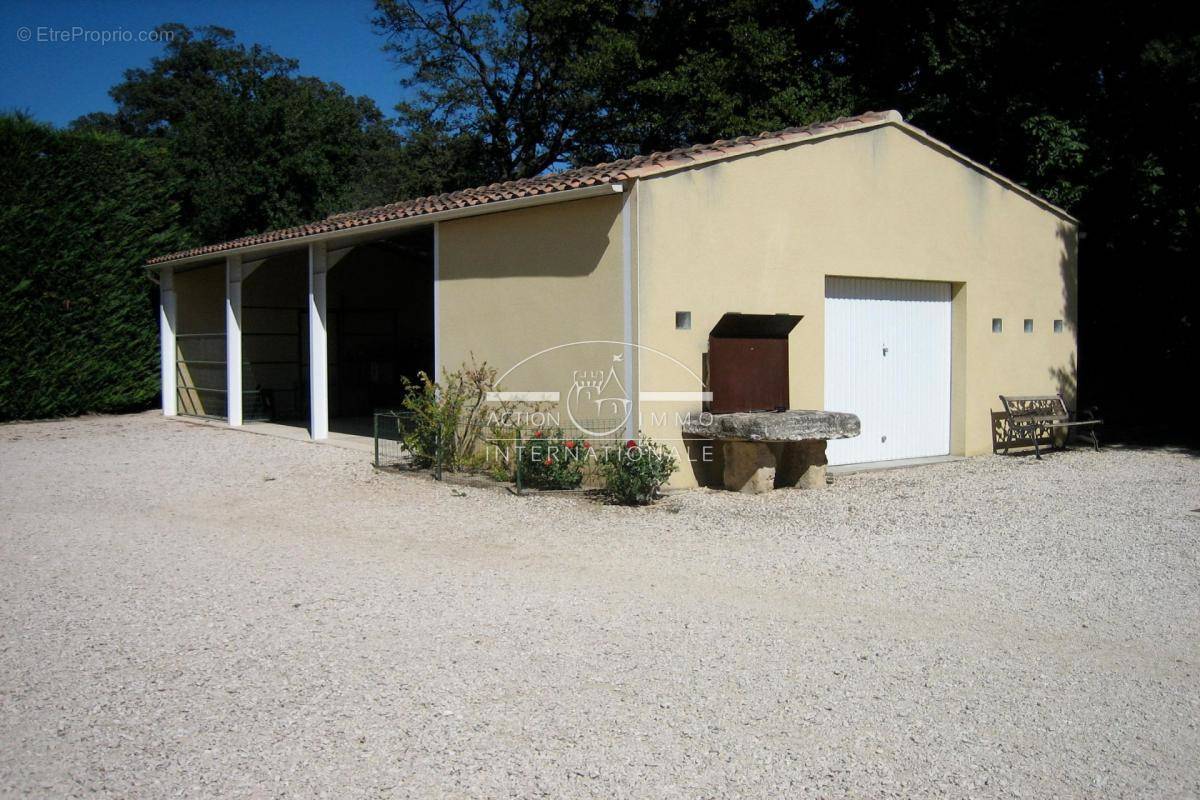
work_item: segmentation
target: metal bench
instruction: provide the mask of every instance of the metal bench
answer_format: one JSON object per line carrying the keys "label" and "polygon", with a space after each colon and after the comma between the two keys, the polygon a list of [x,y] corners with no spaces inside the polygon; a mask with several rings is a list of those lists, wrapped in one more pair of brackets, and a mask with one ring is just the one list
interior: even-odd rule
{"label": "metal bench", "polygon": [[1007,425],[1007,438],[1001,444],[1005,453],[1015,444],[1033,443],[1036,458],[1040,460],[1041,440],[1047,436],[1050,444],[1054,444],[1054,434],[1059,431],[1065,431],[1063,447],[1072,435],[1089,439],[1094,449],[1098,451],[1099,443],[1095,428],[1104,423],[1089,411],[1082,412],[1085,418],[1079,419],[1068,410],[1062,394],[1037,396],[1000,396]]}

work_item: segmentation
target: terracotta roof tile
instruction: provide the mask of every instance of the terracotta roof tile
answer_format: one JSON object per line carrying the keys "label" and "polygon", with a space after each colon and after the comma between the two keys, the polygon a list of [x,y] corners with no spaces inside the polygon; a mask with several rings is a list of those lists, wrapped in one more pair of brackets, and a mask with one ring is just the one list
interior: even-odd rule
{"label": "terracotta roof tile", "polygon": [[152,258],[146,264],[157,265],[180,259],[217,253],[253,245],[271,243],[451,210],[482,205],[503,200],[533,196],[604,184],[613,184],[709,161],[714,161],[816,135],[901,119],[895,111],[871,112],[812,125],[688,146],[546,175],[407,200],[372,208],[338,213],[316,222],[247,236],[221,243],[203,246]]}

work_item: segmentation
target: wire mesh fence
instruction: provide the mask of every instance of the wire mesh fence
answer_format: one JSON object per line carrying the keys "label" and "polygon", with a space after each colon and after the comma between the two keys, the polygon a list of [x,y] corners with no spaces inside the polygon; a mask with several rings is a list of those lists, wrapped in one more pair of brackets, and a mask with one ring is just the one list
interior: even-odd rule
{"label": "wire mesh fence", "polygon": [[405,437],[406,429],[411,429],[413,422],[413,416],[410,412],[387,411],[375,411],[373,425],[374,451],[374,464],[377,468],[388,467],[405,467],[412,466],[413,461],[411,452],[406,448]]}
{"label": "wire mesh fence", "polygon": [[627,435],[623,419],[563,420],[552,414],[535,414],[440,426],[427,418],[410,411],[385,410],[374,413],[374,463],[377,468],[429,469],[438,481],[448,472],[481,472],[502,480],[511,480],[519,493],[533,462],[545,459],[596,459],[612,448],[620,447]]}

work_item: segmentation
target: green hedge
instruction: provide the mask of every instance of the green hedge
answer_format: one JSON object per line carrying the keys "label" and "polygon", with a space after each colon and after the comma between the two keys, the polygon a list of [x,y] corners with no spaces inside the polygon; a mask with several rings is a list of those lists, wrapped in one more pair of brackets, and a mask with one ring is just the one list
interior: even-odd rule
{"label": "green hedge", "polygon": [[0,309],[0,419],[24,419],[143,408],[152,404],[158,392],[157,293],[142,267],[147,257],[188,246],[168,177],[166,154],[153,143],[106,133],[60,131],[16,115],[0,115],[0,193]]}

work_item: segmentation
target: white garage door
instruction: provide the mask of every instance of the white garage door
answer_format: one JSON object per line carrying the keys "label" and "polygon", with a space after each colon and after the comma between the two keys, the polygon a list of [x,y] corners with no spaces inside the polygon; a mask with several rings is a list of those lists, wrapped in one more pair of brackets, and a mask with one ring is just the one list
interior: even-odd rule
{"label": "white garage door", "polygon": [[829,464],[847,464],[942,455],[949,453],[951,386],[951,295],[949,283],[828,277],[826,281],[825,366],[825,409],[858,414],[863,428],[858,438],[828,442]]}

